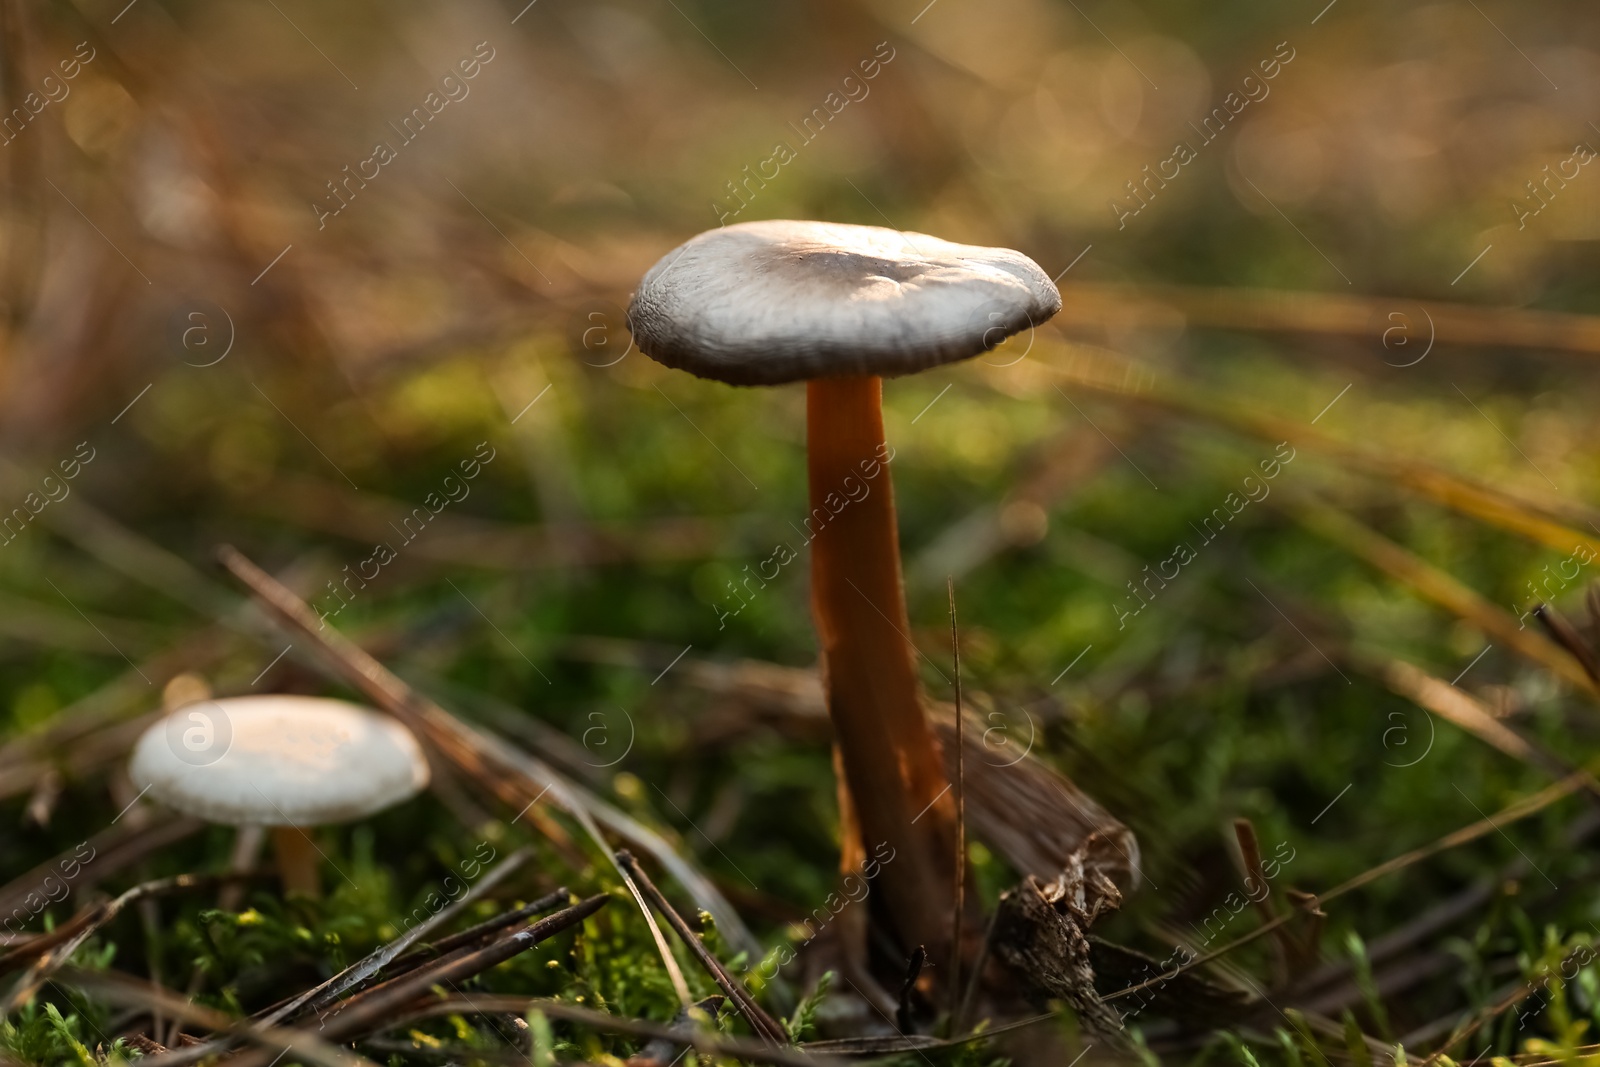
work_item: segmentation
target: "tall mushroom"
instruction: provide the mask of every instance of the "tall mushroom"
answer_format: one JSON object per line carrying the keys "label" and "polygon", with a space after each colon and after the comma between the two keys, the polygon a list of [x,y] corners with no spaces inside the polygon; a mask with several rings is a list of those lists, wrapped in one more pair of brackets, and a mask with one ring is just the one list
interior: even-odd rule
{"label": "tall mushroom", "polygon": [[320,892],[319,863],[322,856],[307,831],[318,826],[360,819],[411,797],[429,783],[429,766],[415,737],[400,723],[375,711],[338,700],[288,695],[261,695],[201,701],[179,708],[150,727],[136,743],[129,767],[129,778],[158,802],[214,823],[239,827],[270,827],[285,891],[315,896]]}
{"label": "tall mushroom", "polygon": [[919,944],[946,957],[954,895],[955,813],[937,742],[924,711],[914,668],[903,589],[896,519],[881,412],[881,377],[908,374],[976,355],[1057,313],[1062,301],[1049,276],[1029,258],[1012,250],[961,245],[918,233],[818,222],[768,221],[735,225],[701,234],[664,256],[643,278],[629,308],[629,325],[641,350],[665,365],[738,386],[807,382],[807,417],[811,602],[822,655],[825,690],[842,772],[843,865],[848,873],[872,853],[879,862],[883,909],[907,953]]}

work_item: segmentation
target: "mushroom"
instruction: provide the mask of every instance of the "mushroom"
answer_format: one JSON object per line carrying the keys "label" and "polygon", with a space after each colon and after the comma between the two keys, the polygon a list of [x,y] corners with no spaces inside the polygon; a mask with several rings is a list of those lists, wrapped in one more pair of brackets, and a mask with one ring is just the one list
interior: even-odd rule
{"label": "mushroom", "polygon": [[974,356],[1057,313],[1062,303],[1053,281],[1033,260],[1013,250],[970,246],[885,228],[800,221],[765,221],[734,225],[700,234],[663,257],[642,279],[628,311],[629,325],[642,352],[668,366],[737,386],[806,382],[811,599],[841,780],[842,866],[848,874],[874,854],[888,916],[907,953],[921,944],[941,955],[949,947],[955,876],[955,814],[936,739],[926,718],[912,660],[895,513],[881,409],[881,377],[907,374]]}
{"label": "mushroom", "polygon": [[136,743],[129,767],[129,778],[156,801],[213,823],[246,828],[270,827],[285,892],[319,896],[319,850],[307,832],[308,828],[362,818],[413,796],[429,782],[429,765],[415,737],[402,724],[378,712],[339,700],[288,695],[260,695],[201,701],[178,708],[146,730]]}

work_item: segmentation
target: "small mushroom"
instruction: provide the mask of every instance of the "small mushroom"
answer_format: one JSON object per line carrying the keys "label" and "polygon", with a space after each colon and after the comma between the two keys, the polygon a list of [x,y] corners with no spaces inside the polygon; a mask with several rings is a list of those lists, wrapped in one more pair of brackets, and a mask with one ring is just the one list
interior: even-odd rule
{"label": "small mushroom", "polygon": [[320,893],[319,864],[321,854],[306,831],[312,827],[360,819],[415,795],[429,782],[429,765],[415,737],[401,723],[372,710],[338,700],[287,695],[260,695],[201,701],[179,708],[150,727],[137,741],[129,767],[129,778],[155,801],[213,823],[245,828],[270,827],[285,892],[316,896]]}
{"label": "small mushroom", "polygon": [[974,356],[1057,313],[1061,296],[1047,274],[1029,258],[1013,250],[960,245],[919,233],[816,222],[766,221],[735,225],[701,234],[664,256],[643,278],[629,308],[629,325],[642,352],[667,365],[737,386],[807,382],[807,416],[811,598],[842,775],[843,865],[848,872],[874,856],[888,914],[904,947],[948,945],[954,894],[955,816],[935,737],[925,716],[912,659],[894,506],[881,413],[881,377],[907,374]]}

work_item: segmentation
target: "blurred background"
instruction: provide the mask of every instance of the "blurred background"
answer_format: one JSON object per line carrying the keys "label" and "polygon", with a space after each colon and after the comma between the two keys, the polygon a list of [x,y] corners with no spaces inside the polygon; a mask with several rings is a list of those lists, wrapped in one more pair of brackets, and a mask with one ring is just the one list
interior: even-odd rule
{"label": "blurred background", "polygon": [[[439,5],[4,1],[0,332],[0,715],[19,737],[89,709],[113,722],[151,713],[173,674],[198,673],[218,692],[326,688],[296,657],[218,628],[240,599],[212,555],[229,542],[287,580],[336,626],[449,706],[516,732],[693,853],[761,930],[779,930],[831,889],[837,829],[825,731],[781,698],[815,664],[804,566],[790,566],[726,621],[729,588],[805,517],[803,392],[733,389],[665,369],[633,350],[622,312],[642,272],[692,234],[735,220],[816,217],[1023,250],[1060,281],[1063,314],[984,357],[885,385],[912,618],[933,695],[948,700],[945,577],[956,579],[966,675],[999,753],[1032,747],[1139,833],[1150,882],[1113,921],[1116,935],[1164,957],[1239,887],[1231,819],[1253,819],[1265,851],[1292,851],[1284,884],[1319,891],[1531,793],[1594,750],[1594,682],[1527,611],[1549,600],[1579,624],[1599,542],[1594,379],[1600,202],[1600,13],[1580,2],[1110,4],[1085,0],[834,0],[740,4],[709,0],[564,0]],[[1578,798],[1330,904],[1321,958],[1345,965],[1320,1011],[1355,1010],[1370,1032],[1431,1042],[1594,915],[1593,859],[1571,843]],[[120,806],[114,745],[48,749],[8,775],[0,863],[16,872],[59,850],[62,821],[95,828]],[[1468,885],[1483,894],[1374,962],[1363,947]],[[1406,667],[1560,759],[1507,754]],[[1012,876],[980,847],[975,862],[991,894]],[[1237,955],[1241,968],[1270,967],[1266,940]]]}

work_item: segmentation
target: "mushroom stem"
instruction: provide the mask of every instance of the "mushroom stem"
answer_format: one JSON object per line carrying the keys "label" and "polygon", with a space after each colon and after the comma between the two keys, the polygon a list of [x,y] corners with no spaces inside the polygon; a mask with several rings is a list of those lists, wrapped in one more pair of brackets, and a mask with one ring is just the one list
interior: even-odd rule
{"label": "mushroom stem", "polygon": [[[256,867],[265,839],[264,827],[256,825],[245,825],[237,828],[234,845],[229,862],[228,871],[232,874],[248,873]],[[244,882],[230,882],[219,891],[217,909],[224,911],[237,911],[245,896],[246,886]]]}
{"label": "mushroom stem", "polygon": [[880,871],[876,884],[904,949],[945,947],[949,939],[953,875],[954,813],[937,741],[926,719],[911,657],[910,628],[904,599],[896,517],[881,410],[881,379],[867,376],[810,380],[807,400],[811,551],[811,600],[822,655],[825,693],[843,771],[841,808],[852,813],[861,840],[845,842],[842,852],[846,873],[874,860]]}
{"label": "mushroom stem", "polygon": [[277,826],[272,828],[273,846],[285,895],[296,894],[314,898],[321,897],[319,865],[322,857],[306,830],[292,826]]}

